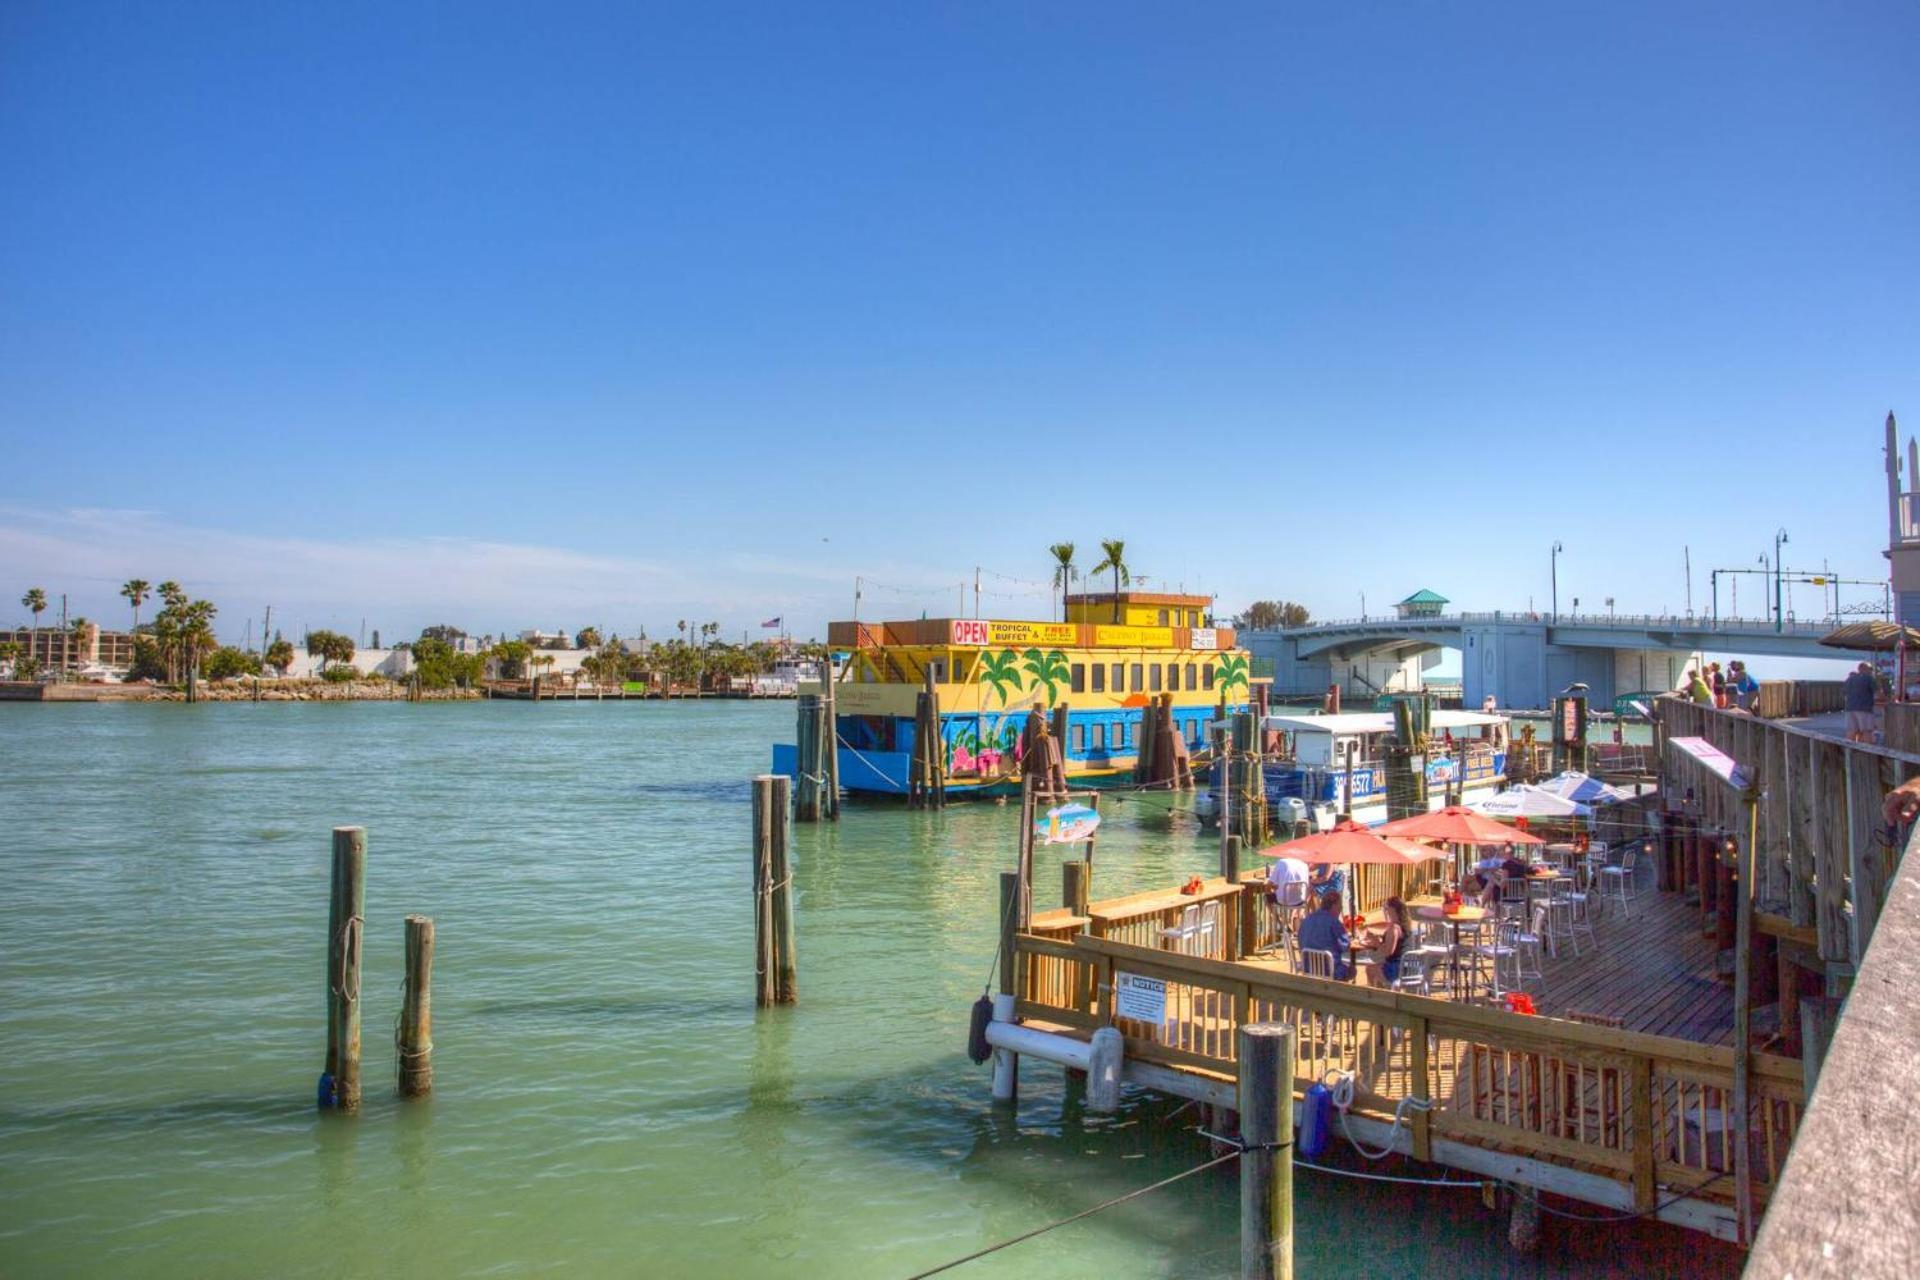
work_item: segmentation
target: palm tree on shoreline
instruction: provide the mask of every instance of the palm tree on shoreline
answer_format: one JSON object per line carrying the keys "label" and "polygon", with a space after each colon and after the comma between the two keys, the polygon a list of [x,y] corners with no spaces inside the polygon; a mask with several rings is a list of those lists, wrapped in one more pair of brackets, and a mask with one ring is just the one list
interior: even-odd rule
{"label": "palm tree on shoreline", "polygon": [[120,590],[120,594],[131,603],[133,615],[133,632],[138,633],[140,607],[143,602],[150,597],[151,585],[145,580],[136,578],[126,582]]}
{"label": "palm tree on shoreline", "polygon": [[1090,573],[1097,574],[1111,570],[1114,579],[1113,602],[1113,622],[1121,622],[1121,608],[1119,594],[1123,584],[1130,584],[1131,576],[1124,559],[1125,543],[1120,539],[1101,541],[1104,558]]}
{"label": "palm tree on shoreline", "polygon": [[1066,596],[1070,588],[1074,573],[1075,544],[1071,542],[1060,542],[1049,547],[1049,553],[1056,559],[1056,566],[1053,572],[1053,583],[1059,587],[1061,594],[1062,621],[1066,621]]}
{"label": "palm tree on shoreline", "polygon": [[38,630],[38,617],[47,607],[47,598],[44,589],[36,586],[29,589],[23,596],[21,600],[22,605],[30,610],[33,616],[33,629]]}

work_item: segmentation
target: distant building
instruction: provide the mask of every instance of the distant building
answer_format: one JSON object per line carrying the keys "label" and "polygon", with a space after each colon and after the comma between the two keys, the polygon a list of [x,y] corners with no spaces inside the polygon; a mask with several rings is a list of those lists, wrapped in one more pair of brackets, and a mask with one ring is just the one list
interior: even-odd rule
{"label": "distant building", "polygon": [[89,667],[100,667],[122,672],[132,664],[135,638],[131,633],[104,630],[91,622],[79,628],[21,628],[0,632],[0,642],[13,643],[22,657],[31,658],[44,671],[74,671]]}
{"label": "distant building", "polygon": [[485,644],[484,639],[472,637],[461,629],[448,625],[438,625],[425,628],[420,635],[421,639],[437,640],[446,643],[456,654],[476,654],[491,646]]}
{"label": "distant building", "polygon": [[570,650],[574,648],[573,639],[566,631],[548,633],[535,629],[521,631],[519,639],[535,649],[552,650]]}
{"label": "distant building", "polygon": [[1448,599],[1428,589],[1421,589],[1395,605],[1399,618],[1437,617],[1442,615],[1445,606],[1449,603]]}

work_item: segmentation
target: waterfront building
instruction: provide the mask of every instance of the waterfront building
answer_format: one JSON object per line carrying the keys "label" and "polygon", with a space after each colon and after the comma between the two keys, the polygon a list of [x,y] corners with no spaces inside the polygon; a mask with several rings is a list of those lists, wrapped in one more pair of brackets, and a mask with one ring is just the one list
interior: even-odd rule
{"label": "waterfront building", "polygon": [[[1017,787],[1021,774],[1022,733],[1030,712],[1066,708],[1066,731],[1062,754],[1068,779],[1090,785],[1132,777],[1145,710],[1155,698],[1170,698],[1172,726],[1190,753],[1202,748],[1218,711],[1244,709],[1252,693],[1250,665],[1231,628],[1212,627],[1210,596],[1126,591],[1067,595],[1064,622],[960,618],[830,623],[829,645],[850,655],[835,689],[841,782],[848,790],[904,795],[915,745],[916,701],[930,675],[938,700],[942,752],[949,792],[1004,792]],[[794,746],[774,748],[774,769],[792,774],[798,765]]]}
{"label": "waterfront building", "polygon": [[124,671],[132,664],[135,636],[130,632],[108,631],[89,621],[77,627],[26,627],[0,632],[0,642],[14,644],[22,657],[31,658],[44,672],[71,672],[92,669]]}

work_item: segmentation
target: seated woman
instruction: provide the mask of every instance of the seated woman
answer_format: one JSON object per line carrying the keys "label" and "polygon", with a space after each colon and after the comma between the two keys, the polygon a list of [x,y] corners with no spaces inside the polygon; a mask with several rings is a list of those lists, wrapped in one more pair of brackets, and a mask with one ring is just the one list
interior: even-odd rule
{"label": "seated woman", "polygon": [[1411,918],[1405,903],[1398,896],[1387,898],[1383,906],[1383,921],[1369,930],[1366,952],[1378,959],[1379,964],[1367,966],[1368,972],[1378,974],[1368,980],[1375,985],[1391,987],[1398,981],[1402,958],[1411,941]]}
{"label": "seated woman", "polygon": [[1496,910],[1500,902],[1505,873],[1497,866],[1479,871],[1468,877],[1463,887],[1471,904],[1490,910]]}

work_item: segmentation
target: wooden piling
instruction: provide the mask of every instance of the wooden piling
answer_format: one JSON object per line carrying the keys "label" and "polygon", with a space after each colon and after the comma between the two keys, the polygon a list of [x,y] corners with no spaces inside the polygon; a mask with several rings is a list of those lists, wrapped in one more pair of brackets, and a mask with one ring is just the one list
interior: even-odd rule
{"label": "wooden piling", "polygon": [[405,973],[402,1012],[396,1034],[399,1092],[406,1097],[422,1097],[432,1091],[431,975],[435,942],[433,921],[426,916],[412,915],[405,918]]}
{"label": "wooden piling", "polygon": [[762,775],[753,779],[753,875],[755,906],[755,946],[756,1004],[763,1006],[797,1002],[797,967],[795,953],[791,883],[792,875],[788,852],[789,832],[787,820],[790,780],[782,775]]}
{"label": "wooden piling", "polygon": [[1221,844],[1221,864],[1220,875],[1231,883],[1238,881],[1243,843],[1239,835],[1230,835]]}
{"label": "wooden piling", "polygon": [[820,747],[819,751],[824,779],[821,801],[823,815],[830,821],[837,821],[840,815],[840,775],[838,759],[837,698],[831,651],[821,658],[822,687],[821,700]]}
{"label": "wooden piling", "polygon": [[1241,1227],[1241,1274],[1244,1280],[1291,1280],[1293,1273],[1293,1206],[1292,1202],[1293,1084],[1295,1065],[1295,1027],[1287,1022],[1244,1024],[1239,1035],[1238,1105],[1244,1154],[1240,1158]]}
{"label": "wooden piling", "polygon": [[1088,862],[1078,859],[1073,859],[1062,863],[1063,905],[1072,915],[1086,916],[1090,905],[1090,883],[1091,867]]}
{"label": "wooden piling", "polygon": [[789,828],[787,818],[790,780],[780,775],[771,775],[773,794],[768,807],[773,829],[770,847],[771,902],[774,939],[775,979],[775,1000],[781,1004],[797,1003],[797,963]]}
{"label": "wooden piling", "polygon": [[358,1109],[361,1096],[361,1034],[360,989],[366,855],[366,831],[362,826],[335,827],[332,834],[332,880],[327,981],[328,997],[328,1040],[326,1072],[331,1077],[334,1106],[349,1113]]}
{"label": "wooden piling", "polygon": [[799,822],[815,822],[820,818],[823,769],[819,756],[821,737],[820,725],[821,701],[815,694],[800,694],[797,699],[796,722],[796,786],[794,790],[794,821]]}

